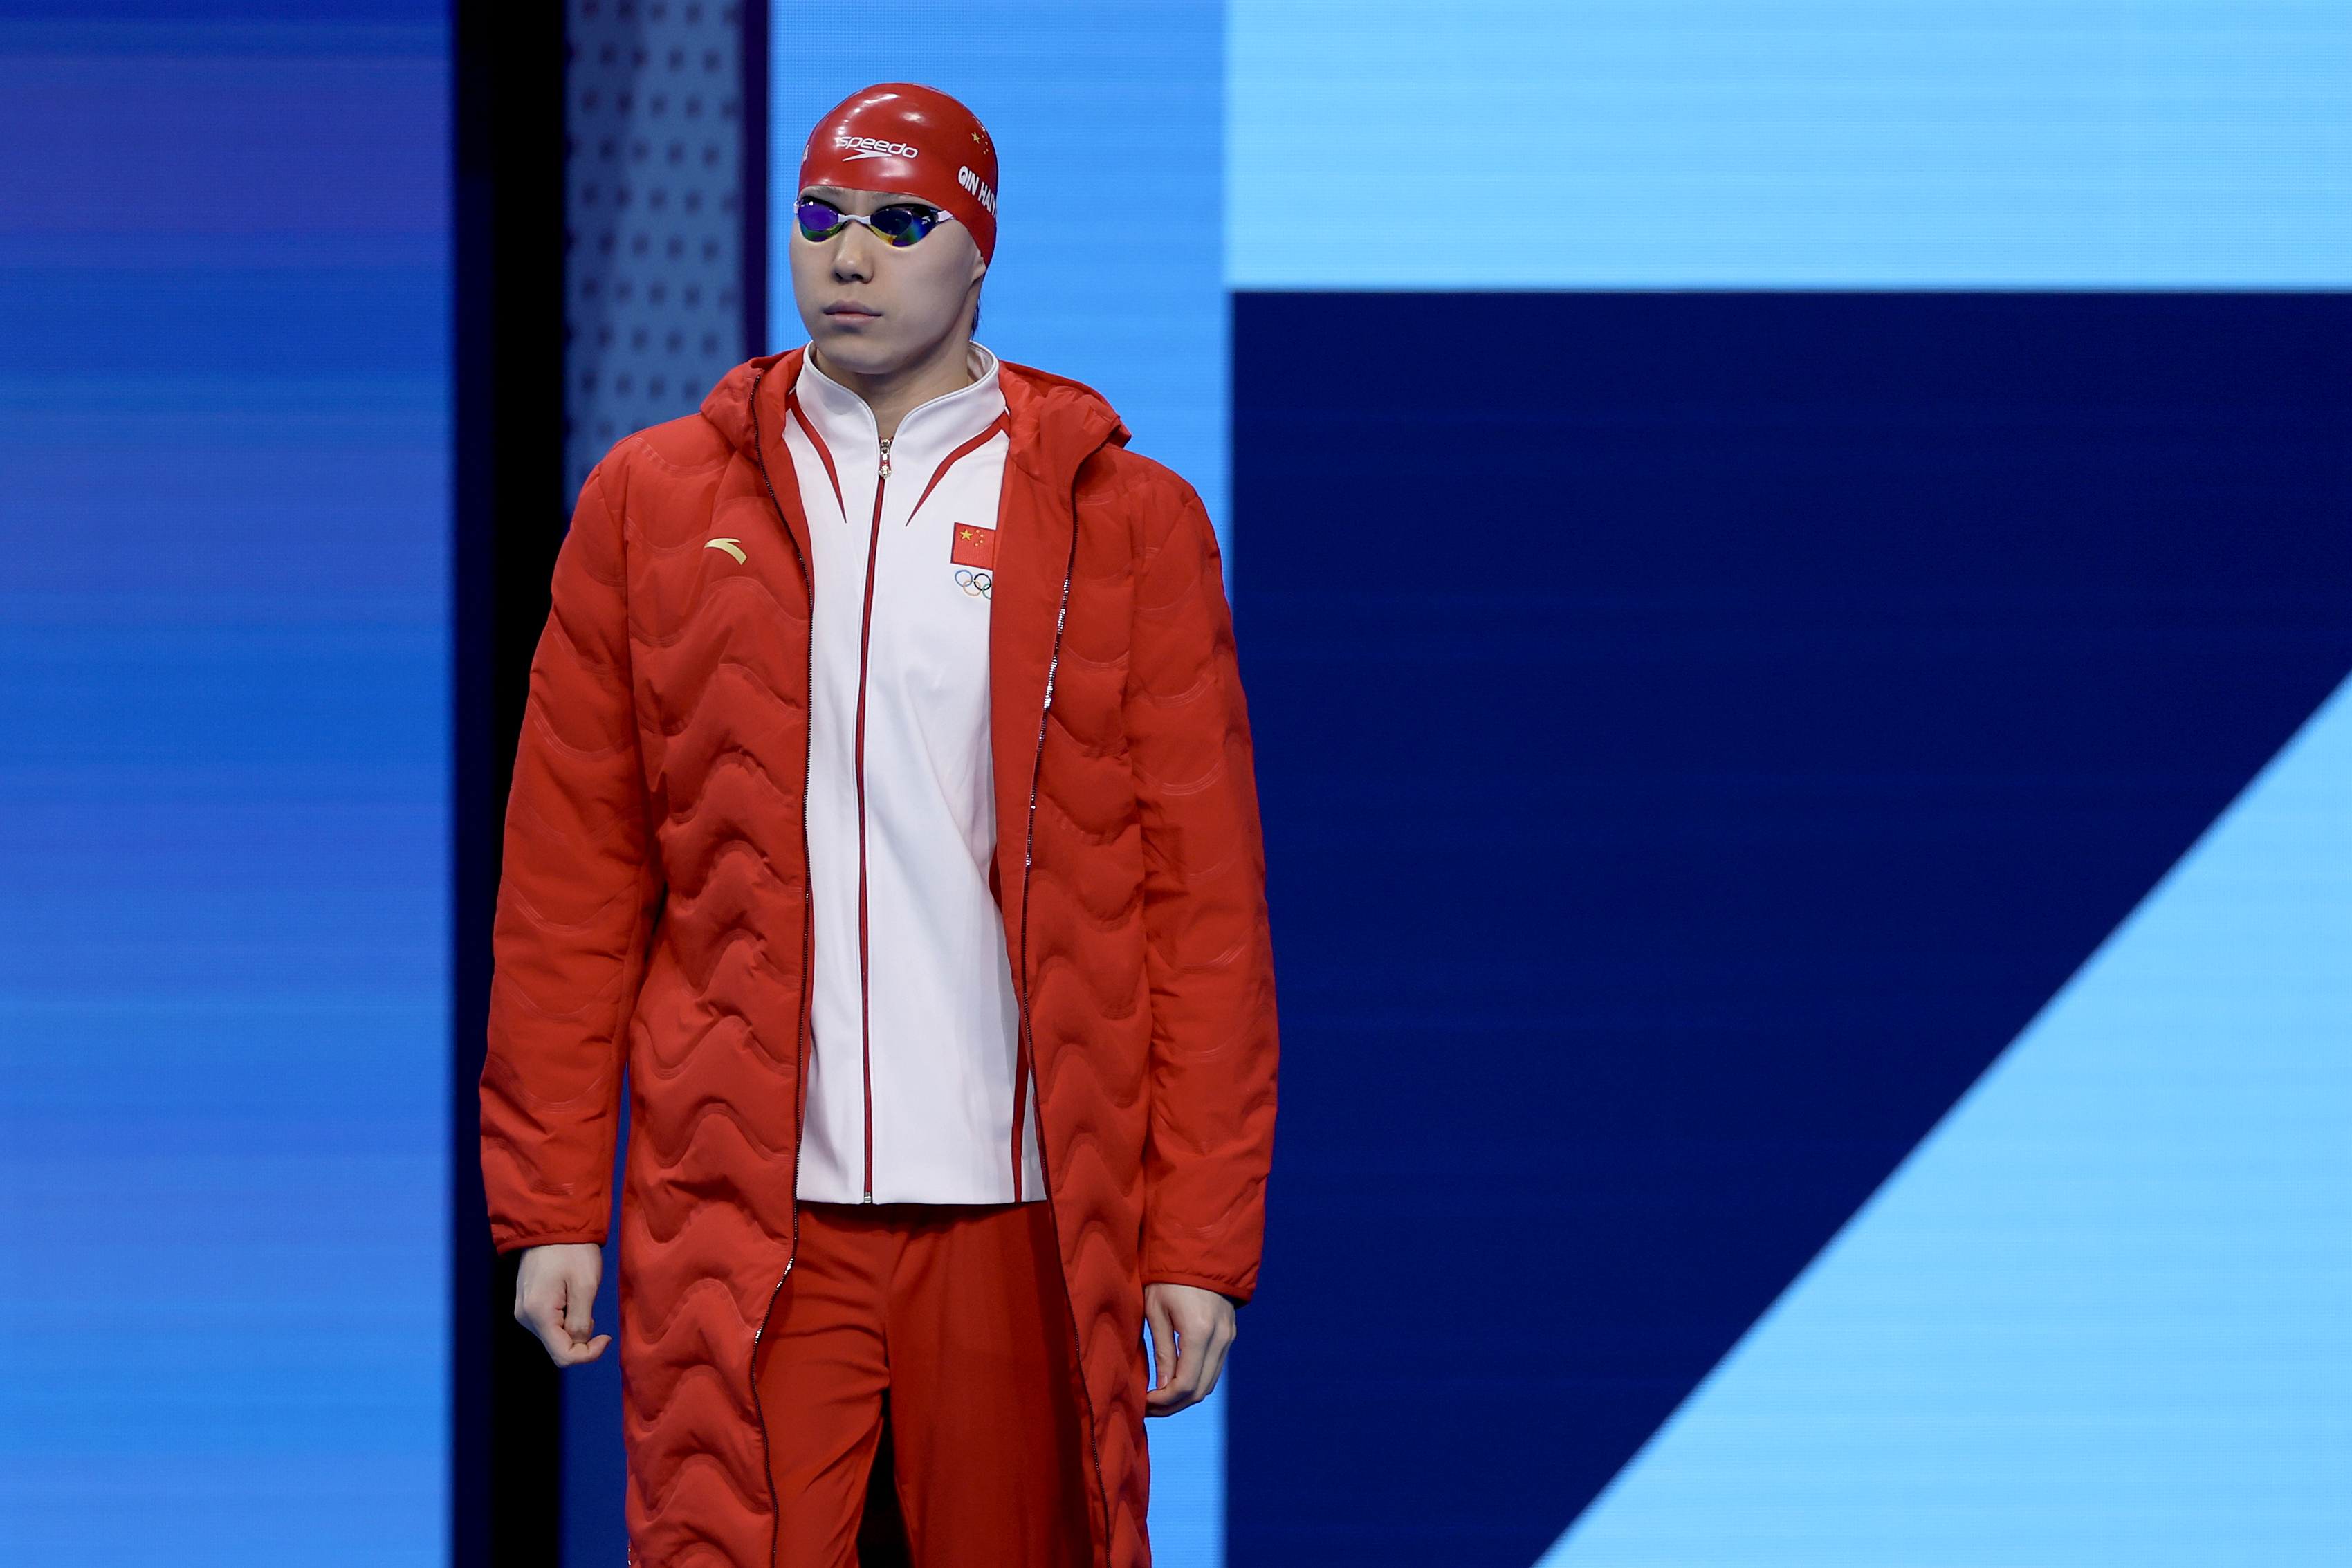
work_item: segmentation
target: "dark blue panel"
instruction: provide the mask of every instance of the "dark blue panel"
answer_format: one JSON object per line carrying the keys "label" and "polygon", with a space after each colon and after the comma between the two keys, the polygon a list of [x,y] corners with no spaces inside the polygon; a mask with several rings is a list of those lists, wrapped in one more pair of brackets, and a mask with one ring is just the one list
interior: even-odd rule
{"label": "dark blue panel", "polygon": [[1263,1296],[1245,1314],[1230,1448],[1233,1563],[1528,1564],[2352,665],[2352,300],[2326,295],[1240,295],[1235,332],[1236,592],[1267,818],[1286,1030],[1285,1103]]}

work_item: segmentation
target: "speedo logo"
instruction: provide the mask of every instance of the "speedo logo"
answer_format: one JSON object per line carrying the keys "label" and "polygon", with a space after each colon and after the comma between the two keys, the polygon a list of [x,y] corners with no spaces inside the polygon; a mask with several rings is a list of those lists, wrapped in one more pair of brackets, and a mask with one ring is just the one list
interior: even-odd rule
{"label": "speedo logo", "polygon": [[895,157],[911,160],[919,158],[919,151],[908,144],[864,137],[835,136],[836,150],[849,153],[845,161],[851,162],[880,157]]}
{"label": "speedo logo", "polygon": [[960,168],[958,181],[961,186],[976,196],[981,204],[992,216],[995,215],[997,209],[995,193],[990,186],[967,166]]}

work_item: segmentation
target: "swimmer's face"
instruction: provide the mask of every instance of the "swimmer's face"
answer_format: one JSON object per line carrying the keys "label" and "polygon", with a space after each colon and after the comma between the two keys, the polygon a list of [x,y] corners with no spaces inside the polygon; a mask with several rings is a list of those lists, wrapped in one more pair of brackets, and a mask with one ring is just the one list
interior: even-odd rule
{"label": "swimmer's face", "polygon": [[863,377],[886,376],[918,362],[958,329],[967,329],[987,266],[968,229],[930,203],[911,195],[810,185],[799,199],[851,217],[870,217],[888,207],[936,219],[914,243],[896,246],[864,224],[845,223],[827,237],[812,238],[807,222],[794,222],[788,258],[798,313],[824,363]]}

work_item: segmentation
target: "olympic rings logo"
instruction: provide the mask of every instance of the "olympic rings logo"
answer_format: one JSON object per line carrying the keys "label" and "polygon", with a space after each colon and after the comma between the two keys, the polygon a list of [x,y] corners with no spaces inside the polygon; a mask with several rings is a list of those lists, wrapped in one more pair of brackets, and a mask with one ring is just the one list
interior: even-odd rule
{"label": "olympic rings logo", "polygon": [[954,575],[958,585],[967,595],[986,599],[992,598],[992,572],[960,568]]}

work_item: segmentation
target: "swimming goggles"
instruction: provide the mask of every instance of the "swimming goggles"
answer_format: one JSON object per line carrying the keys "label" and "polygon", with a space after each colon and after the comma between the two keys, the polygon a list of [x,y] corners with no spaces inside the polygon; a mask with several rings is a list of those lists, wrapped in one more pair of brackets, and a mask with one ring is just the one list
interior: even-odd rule
{"label": "swimming goggles", "polygon": [[868,216],[844,213],[822,200],[803,199],[796,205],[796,221],[803,235],[814,243],[831,239],[850,224],[862,225],[885,243],[896,248],[909,247],[927,236],[939,224],[954,221],[951,214],[936,208],[908,204],[885,205]]}

